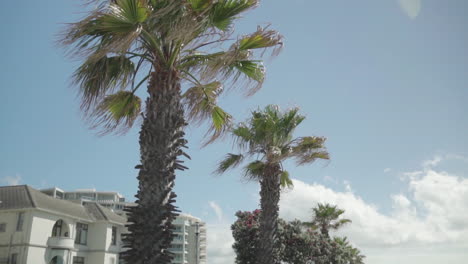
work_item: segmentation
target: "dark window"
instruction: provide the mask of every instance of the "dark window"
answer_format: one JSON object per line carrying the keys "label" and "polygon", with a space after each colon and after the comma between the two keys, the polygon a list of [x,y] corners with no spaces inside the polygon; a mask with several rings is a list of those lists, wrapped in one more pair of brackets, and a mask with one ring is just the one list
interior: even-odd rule
{"label": "dark window", "polygon": [[18,215],[16,230],[17,231],[22,231],[23,227],[24,217],[24,212],[19,212]]}
{"label": "dark window", "polygon": [[75,256],[73,258],[73,264],[83,264],[85,263],[84,258],[85,257],[81,257]]}
{"label": "dark window", "polygon": [[13,264],[17,264],[17,260],[18,254],[14,253],[16,254],[12,254],[11,257],[11,262],[9,263]]}
{"label": "dark window", "polygon": [[77,223],[76,226],[76,232],[75,243],[85,245],[87,244],[88,224]]}
{"label": "dark window", "polygon": [[53,237],[57,237],[61,236],[62,230],[63,221],[62,220],[58,220],[55,224],[52,231],[52,235]]}
{"label": "dark window", "polygon": [[1,223],[0,226],[0,232],[6,232],[6,223]]}
{"label": "dark window", "polygon": [[112,229],[112,236],[111,243],[112,245],[116,245],[117,241],[117,227],[113,226]]}

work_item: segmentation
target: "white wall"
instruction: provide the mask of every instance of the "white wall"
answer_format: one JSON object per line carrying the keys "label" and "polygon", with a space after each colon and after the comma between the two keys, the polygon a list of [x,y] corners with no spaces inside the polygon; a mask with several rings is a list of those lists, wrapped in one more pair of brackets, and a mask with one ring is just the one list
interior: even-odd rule
{"label": "white wall", "polygon": [[[85,257],[85,264],[112,264],[112,257],[118,264],[118,253],[120,249],[120,245],[121,233],[125,230],[123,226],[117,225],[117,245],[111,245],[113,224],[107,222],[87,223],[83,221],[42,211],[33,209],[34,210],[25,210],[23,228],[21,232],[16,231],[17,220],[19,211],[0,211],[0,223],[6,223],[6,232],[0,232],[0,244],[5,246],[0,248],[0,259],[7,258],[9,254],[18,253],[18,264],[48,264],[51,258],[57,255],[63,256],[65,264],[72,264],[72,257],[77,255]],[[56,221],[62,219],[68,228],[70,238],[75,239],[76,227],[77,222],[88,224],[88,243],[84,246],[76,244],[73,250],[59,249],[52,249],[47,247],[47,241],[52,235],[52,230]],[[10,240],[15,244],[25,244],[22,246],[8,247]]]}

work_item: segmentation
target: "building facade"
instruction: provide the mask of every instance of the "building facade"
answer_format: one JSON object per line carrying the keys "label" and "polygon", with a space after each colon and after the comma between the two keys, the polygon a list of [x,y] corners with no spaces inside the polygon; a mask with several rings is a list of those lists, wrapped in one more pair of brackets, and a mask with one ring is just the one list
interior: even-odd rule
{"label": "building facade", "polygon": [[177,264],[206,264],[206,227],[205,223],[201,221],[201,219],[195,217],[187,214],[180,214],[173,223],[175,227],[174,233],[175,235],[169,250],[175,254],[175,257],[172,263]]}
{"label": "building facade", "polygon": [[125,201],[125,197],[119,193],[110,191],[106,192],[101,191],[97,191],[94,189],[80,189],[72,191],[65,191],[56,187],[45,189],[39,190],[42,192],[54,198],[61,199],[83,204],[89,202],[95,202],[106,208],[111,210],[118,214],[122,215],[125,206],[131,206],[135,203],[130,203]]}
{"label": "building facade", "polygon": [[12,186],[0,187],[0,263],[15,264],[117,264],[121,249],[120,236],[124,232],[125,218],[120,216],[96,203],[81,204],[54,198],[47,195],[26,185]]}
{"label": "building facade", "polygon": [[[206,264],[206,225],[200,219],[190,215],[181,213],[174,222],[175,230],[175,237],[171,245],[170,251],[174,253],[175,257],[172,264]],[[125,206],[134,206],[134,203],[126,202],[124,196],[117,192],[104,192],[93,189],[83,189],[71,191],[65,191],[56,187],[41,190],[41,192],[58,199],[68,200],[84,204],[91,202],[95,202],[111,210],[117,214],[123,216],[126,214],[122,211]]]}

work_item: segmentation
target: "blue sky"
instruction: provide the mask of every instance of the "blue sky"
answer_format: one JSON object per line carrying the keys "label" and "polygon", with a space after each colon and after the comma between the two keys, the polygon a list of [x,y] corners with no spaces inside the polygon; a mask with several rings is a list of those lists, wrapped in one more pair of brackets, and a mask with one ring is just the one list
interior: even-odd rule
{"label": "blue sky", "polygon": [[[285,108],[298,106],[307,117],[297,132],[297,136],[308,135],[326,136],[332,161],[298,168],[287,164],[291,174],[307,192],[323,187],[338,196],[323,196],[339,202],[338,194],[348,194],[375,208],[376,212],[395,220],[399,198],[395,195],[403,195],[413,202],[417,214],[413,220],[432,219],[422,189],[435,173],[456,186],[465,186],[468,169],[468,88],[468,34],[466,30],[468,2],[463,0],[442,1],[434,0],[391,0],[321,1],[289,0],[286,5],[284,1],[263,1],[257,9],[247,14],[236,27],[240,34],[255,31],[257,24],[269,24],[285,36],[285,48],[277,58],[267,61],[267,79],[261,91],[247,99],[234,92],[224,96],[219,103],[240,122],[247,117],[251,109],[273,103]],[[64,23],[76,21],[82,14],[81,1],[64,0],[30,1],[5,2],[0,10],[3,54],[0,73],[0,80],[3,102],[0,106],[0,184],[21,183],[40,188],[55,186],[68,190],[83,188],[119,191],[130,200],[136,191],[135,166],[138,162],[137,127],[124,136],[97,137],[81,119],[75,87],[70,87],[70,77],[78,62],[65,58],[63,50],[54,43]],[[231,150],[231,140],[226,140],[201,149],[205,127],[187,127],[187,132],[192,160],[187,162],[190,171],[179,173],[175,189],[179,196],[177,204],[184,211],[203,218],[213,225],[214,240],[226,237],[235,211],[256,209],[258,185],[241,180],[238,170],[220,177],[211,174],[220,157]],[[371,263],[392,263],[397,254],[385,257],[378,249],[367,247],[366,238],[355,235],[356,244],[363,245]],[[445,241],[432,241],[426,237],[415,239],[419,244],[468,242],[464,229],[454,231],[454,236]],[[213,258],[227,263],[232,254],[225,249],[225,256],[212,251]],[[448,246],[440,249],[440,257],[458,249]],[[454,201],[461,197],[468,199],[468,188],[460,190]],[[422,256],[410,263],[427,263]],[[283,211],[283,217],[301,217],[292,211],[289,216]],[[295,191],[288,191],[284,196],[289,199]],[[391,246],[403,246],[412,239]],[[354,232],[348,234],[352,241]],[[455,255],[453,263],[459,263]],[[346,206],[347,212],[354,209]]]}

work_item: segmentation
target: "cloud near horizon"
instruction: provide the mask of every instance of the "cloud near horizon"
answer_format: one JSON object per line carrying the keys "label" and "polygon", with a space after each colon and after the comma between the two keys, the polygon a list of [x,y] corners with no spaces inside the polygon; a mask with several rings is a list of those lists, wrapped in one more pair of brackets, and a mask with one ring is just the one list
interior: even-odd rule
{"label": "cloud near horizon", "polygon": [[6,185],[10,186],[15,185],[19,185],[21,183],[22,179],[22,177],[18,174],[14,176],[7,176],[0,178],[0,185]]}
{"label": "cloud near horizon", "polygon": [[[310,220],[312,209],[318,202],[336,204],[340,208],[345,210],[344,217],[352,220],[352,224],[343,227],[336,235],[349,237],[350,241],[363,251],[366,256],[366,263],[377,264],[388,264],[397,262],[403,264],[430,264],[434,263],[459,264],[468,258],[466,250],[468,243],[468,180],[465,175],[455,175],[433,168],[448,157],[435,157],[434,159],[424,162],[421,170],[404,173],[402,177],[404,192],[388,195],[393,208],[388,212],[383,212],[375,205],[363,199],[351,189],[349,182],[345,192],[335,191],[329,187],[316,183],[310,184],[294,179],[294,189],[283,193],[280,202],[280,217],[287,220],[299,219],[303,221]],[[235,256],[231,248],[233,241],[230,229],[230,223],[209,224],[209,256],[214,263],[225,264],[233,264]],[[218,214],[217,209],[222,210],[219,205],[211,208]]]}

